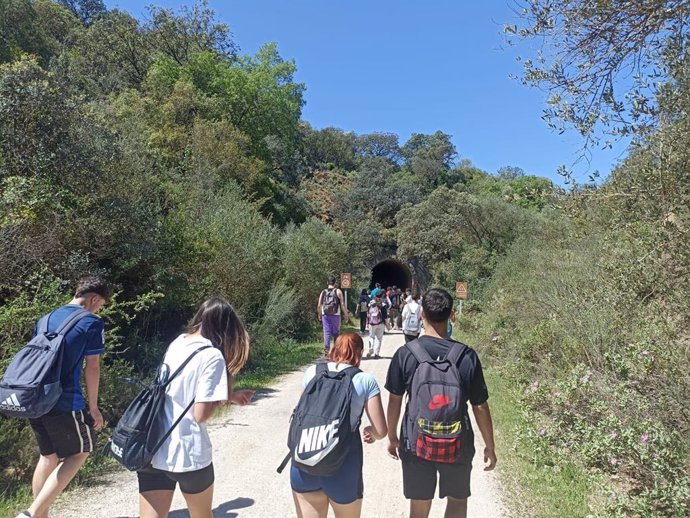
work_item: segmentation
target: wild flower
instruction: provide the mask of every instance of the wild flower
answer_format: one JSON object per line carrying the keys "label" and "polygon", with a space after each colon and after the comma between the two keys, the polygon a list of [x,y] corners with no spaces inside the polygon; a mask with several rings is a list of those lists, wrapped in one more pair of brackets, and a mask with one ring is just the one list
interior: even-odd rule
{"label": "wild flower", "polygon": [[616,466],[618,464],[618,460],[615,458],[610,458],[609,462],[612,466]]}
{"label": "wild flower", "polygon": [[530,392],[534,392],[538,390],[540,386],[540,383],[537,381],[535,381],[530,385],[529,390]]}
{"label": "wild flower", "polygon": [[610,438],[614,440],[617,438],[618,438],[618,432],[614,431],[612,431],[610,435]]}
{"label": "wild flower", "polygon": [[640,441],[644,443],[645,443],[649,442],[650,438],[650,435],[647,433],[645,433],[640,436]]}
{"label": "wild flower", "polygon": [[542,428],[538,432],[538,436],[540,437],[544,437],[546,434],[546,430]]}
{"label": "wild flower", "polygon": [[580,378],[580,380],[583,384],[588,383],[592,375],[592,373],[593,372],[589,371],[587,373]]}

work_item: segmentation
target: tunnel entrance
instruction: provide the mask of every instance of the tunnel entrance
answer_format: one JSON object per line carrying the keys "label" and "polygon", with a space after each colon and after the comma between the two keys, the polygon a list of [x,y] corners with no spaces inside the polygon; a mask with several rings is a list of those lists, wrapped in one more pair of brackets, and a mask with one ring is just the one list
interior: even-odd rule
{"label": "tunnel entrance", "polygon": [[374,289],[376,283],[379,283],[384,289],[388,287],[396,286],[401,289],[412,288],[413,282],[412,275],[407,265],[400,261],[395,259],[388,259],[377,264],[372,270],[372,276],[369,288]]}

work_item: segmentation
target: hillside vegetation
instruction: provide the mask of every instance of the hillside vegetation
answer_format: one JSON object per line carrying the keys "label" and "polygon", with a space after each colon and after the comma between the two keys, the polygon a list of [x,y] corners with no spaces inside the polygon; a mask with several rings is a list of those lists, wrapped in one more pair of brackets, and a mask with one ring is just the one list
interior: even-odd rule
{"label": "hillside vegetation", "polygon": [[[249,324],[254,347],[247,371],[261,371],[262,362],[275,362],[277,352],[312,333],[315,300],[328,275],[351,270],[357,289],[367,285],[376,261],[395,256],[425,266],[434,284],[451,288],[456,280],[468,280],[471,298],[464,308],[461,335],[470,337],[492,369],[519,391],[523,422],[518,432],[532,454],[528,462],[555,470],[573,462],[597,480],[585,505],[596,516],[689,516],[690,501],[690,375],[690,325],[687,302],[690,298],[690,85],[686,58],[676,54],[650,99],[655,105],[644,130],[636,126],[629,155],[599,184],[567,184],[566,190],[512,165],[490,173],[460,159],[447,133],[413,134],[406,143],[389,133],[355,134],[335,128],[314,129],[300,117],[306,86],[295,81],[296,62],[281,57],[276,44],[267,44],[254,55],[244,55],[204,2],[178,11],[152,7],[145,22],[91,1],[0,0],[0,263],[0,372],[27,338],[37,317],[69,299],[72,281],[89,272],[103,273],[116,287],[117,297],[104,313],[108,329],[102,400],[105,419],[114,422],[136,388],[123,382],[124,377],[148,374],[200,300],[213,293],[228,297]],[[29,478],[36,447],[24,422],[0,417],[0,495],[8,495]]]}

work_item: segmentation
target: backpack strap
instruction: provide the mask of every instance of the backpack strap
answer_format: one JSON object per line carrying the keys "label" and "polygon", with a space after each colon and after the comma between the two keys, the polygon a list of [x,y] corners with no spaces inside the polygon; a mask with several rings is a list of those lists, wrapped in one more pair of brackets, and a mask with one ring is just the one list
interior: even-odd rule
{"label": "backpack strap", "polygon": [[452,344],[450,349],[447,354],[445,359],[452,363],[450,364],[456,365],[459,360],[466,350],[467,346],[458,342],[451,341]]}
{"label": "backpack strap", "polygon": [[[80,308],[67,317],[61,324],[55,332],[58,335],[64,335],[68,333],[81,319],[91,314],[92,313],[82,308]],[[48,319],[46,319],[46,333],[47,331]],[[52,313],[47,317],[49,318]]]}
{"label": "backpack strap", "polygon": [[[212,345],[205,345],[193,351],[190,355],[171,376],[169,376],[163,387],[166,388],[175,377],[178,376],[191,360],[202,350],[212,348]],[[196,343],[202,343],[201,341]]]}
{"label": "backpack strap", "polygon": [[426,362],[433,362],[434,360],[429,354],[426,350],[421,344],[417,338],[405,345],[415,358],[420,364]]}
{"label": "backpack strap", "polygon": [[327,362],[320,362],[316,364],[315,374],[314,378],[317,379],[315,378],[321,377],[329,372],[329,370]]}
{"label": "backpack strap", "polygon": [[53,312],[43,316],[39,321],[37,327],[37,334],[42,334],[44,335],[48,333],[48,329],[49,319]]}

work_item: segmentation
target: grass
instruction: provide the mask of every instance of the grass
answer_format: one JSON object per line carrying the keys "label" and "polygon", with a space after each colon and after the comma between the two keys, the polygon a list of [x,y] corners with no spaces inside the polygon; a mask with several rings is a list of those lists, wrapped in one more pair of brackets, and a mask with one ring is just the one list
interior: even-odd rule
{"label": "grass", "polygon": [[[261,349],[255,359],[255,366],[239,374],[236,385],[236,389],[260,389],[269,387],[277,377],[301,367],[317,358],[323,351],[323,342],[298,343],[289,341]],[[13,486],[4,493],[0,493],[0,517],[13,516],[31,502],[31,488],[29,483]],[[98,483],[100,475],[119,467],[113,460],[105,459],[99,455],[94,454],[80,471],[71,487],[73,491],[78,485],[89,485]]]}
{"label": "grass", "polygon": [[322,342],[298,343],[289,341],[260,351],[255,361],[256,366],[240,374],[237,380],[236,389],[256,389],[267,388],[279,376],[290,372],[301,367],[317,358],[324,351]]}
{"label": "grass", "polygon": [[533,518],[583,518],[592,514],[588,501],[589,496],[593,490],[591,478],[583,468],[572,462],[558,462],[551,458],[548,462],[538,459],[527,435],[534,432],[522,413],[518,391],[494,369],[485,367],[485,378],[490,391],[490,403],[496,431],[496,445],[499,462],[499,473],[504,489],[505,505],[517,516],[529,516]]}

